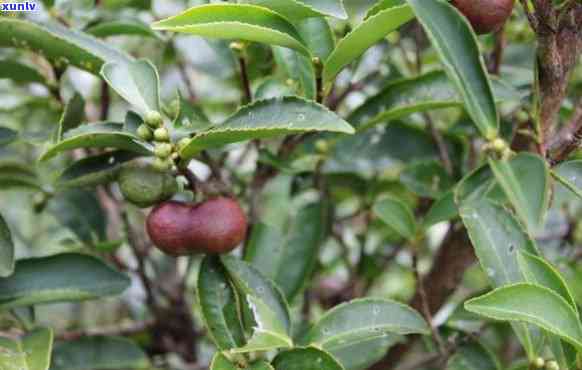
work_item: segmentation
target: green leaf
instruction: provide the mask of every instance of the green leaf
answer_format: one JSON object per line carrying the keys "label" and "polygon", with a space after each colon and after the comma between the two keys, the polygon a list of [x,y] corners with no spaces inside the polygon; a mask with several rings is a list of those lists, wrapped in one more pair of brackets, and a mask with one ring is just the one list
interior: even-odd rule
{"label": "green leaf", "polygon": [[309,347],[311,348],[296,348],[289,351],[283,352],[276,356],[272,363],[275,370],[344,370],[343,366],[337,362],[337,360],[329,354],[319,349]]}
{"label": "green leaf", "polygon": [[9,60],[0,60],[0,79],[9,79],[17,83],[37,83],[46,84],[46,78],[37,70],[29,66],[15,61]]}
{"label": "green leaf", "polygon": [[365,298],[342,304],[329,311],[312,327],[302,339],[300,343],[314,345],[332,353],[340,350],[347,351],[351,346],[355,346],[364,341],[393,335],[422,334],[429,334],[429,329],[424,319],[415,311],[411,308],[395,301],[380,299]]}
{"label": "green leaf", "polygon": [[[364,130],[376,124],[400,118],[414,113],[427,111],[436,109],[462,106],[464,100],[451,81],[443,71],[433,71],[417,77],[402,79],[389,83],[377,94],[369,99],[348,117],[348,121],[360,130]],[[495,78],[492,82],[495,94],[495,99],[500,102],[507,101],[519,101],[520,96],[512,87]]]}
{"label": "green leaf", "polygon": [[211,127],[212,125],[208,118],[202,110],[185,99],[184,99],[179,92],[175,101],[177,105],[178,112],[174,119],[173,124],[174,128],[182,135],[196,133],[203,131]]}
{"label": "green leaf", "polygon": [[10,276],[14,271],[14,266],[15,264],[14,259],[15,257],[14,244],[10,230],[6,222],[0,213],[0,278],[4,278]]}
{"label": "green leaf", "polygon": [[32,50],[46,57],[54,64],[59,67],[65,67],[69,64],[97,75],[105,62],[116,62],[123,63],[133,60],[130,56],[87,34],[66,28],[56,23],[46,24],[35,23],[10,17],[0,17],[0,47],[14,47]]}
{"label": "green leaf", "polygon": [[411,209],[405,203],[395,198],[389,197],[385,197],[373,206],[373,212],[387,225],[401,236],[409,240],[415,239],[417,235],[417,225]]}
{"label": "green leaf", "polygon": [[67,191],[62,192],[51,198],[48,204],[47,210],[64,226],[68,228],[85,244],[91,246],[106,239],[106,229],[107,221],[105,213],[99,201],[93,193],[77,189],[67,189]]}
{"label": "green leaf", "polygon": [[159,77],[156,67],[148,60],[143,59],[129,63],[107,63],[102,67],[101,75],[114,90],[127,101],[144,113],[151,111],[160,111],[159,84]]}
{"label": "green leaf", "polygon": [[40,190],[41,188],[40,182],[34,169],[29,167],[28,165],[13,161],[0,161],[0,189],[17,189],[22,188],[36,190]]}
{"label": "green leaf", "polygon": [[344,8],[342,0],[244,0],[243,3],[248,3],[271,9],[290,19],[294,19],[299,20],[305,18],[314,18],[324,16],[329,16],[344,20],[348,18],[346,11]]}
{"label": "green leaf", "polygon": [[121,294],[130,284],[129,278],[106,265],[99,259],[87,255],[75,254],[62,254],[48,257],[27,259],[17,261],[14,274],[7,278],[0,279],[0,308],[4,309],[57,302],[81,301]]}
{"label": "green leaf", "polygon": [[274,369],[271,365],[271,364],[265,361],[260,361],[251,365],[249,369],[252,370],[274,370]]}
{"label": "green leaf", "polygon": [[0,368],[4,370],[48,370],[50,365],[53,340],[53,333],[51,329],[47,328],[40,328],[26,334],[20,341],[13,341],[6,338],[0,338]]}
{"label": "green leaf", "polygon": [[363,22],[344,38],[340,40],[335,49],[324,64],[323,79],[325,83],[330,83],[341,70],[364,53],[368,49],[375,44],[380,41],[388,34],[414,18],[414,14],[408,5],[403,5],[383,10]]}
{"label": "green leaf", "polygon": [[298,22],[296,25],[299,32],[313,56],[319,58],[322,62],[326,60],[335,48],[335,37],[331,28],[325,17],[314,17],[312,18],[308,18]]}
{"label": "green leaf", "polygon": [[545,160],[535,155],[526,153],[522,153],[514,157],[511,161],[505,160],[498,160],[490,159],[489,163],[492,170],[498,183],[515,209],[517,214],[521,220],[527,227],[528,231],[532,233],[542,226],[549,203],[549,172]]}
{"label": "green leaf", "polygon": [[272,48],[276,63],[283,71],[288,80],[293,82],[293,86],[297,92],[298,95],[301,95],[310,100],[315,100],[316,94],[316,82],[314,66],[311,59],[305,55],[288,48],[276,46],[273,46]]}
{"label": "green leaf", "polygon": [[106,369],[150,369],[151,367],[149,359],[142,349],[131,341],[125,338],[93,336],[82,338],[78,340],[65,342],[56,345],[53,354],[53,363],[50,370],[83,370]]}
{"label": "green leaf", "polygon": [[434,161],[423,161],[414,163],[406,167],[400,174],[400,181],[412,192],[422,197],[433,198],[433,199],[442,197],[452,187],[454,183],[452,178],[446,171],[440,162]]}
{"label": "green leaf", "polygon": [[57,180],[56,185],[61,188],[80,187],[93,187],[99,185],[106,184],[115,181],[117,175],[122,165],[138,157],[138,154],[124,151],[115,151],[81,159],[75,162],[63,171]]}
{"label": "green leaf", "polygon": [[433,46],[438,53],[447,73],[457,88],[464,101],[466,110],[485,138],[490,139],[497,137],[499,126],[499,118],[485,64],[481,56],[477,40],[467,20],[448,2],[440,0],[407,0],[419,21],[423,26]]}
{"label": "green leaf", "polygon": [[384,334],[383,336],[373,337],[356,342],[349,342],[344,346],[340,345],[336,346],[328,352],[346,369],[351,370],[363,370],[367,369],[382,359],[386,355],[388,348],[403,340],[402,336],[395,334]]}
{"label": "green leaf", "polygon": [[[552,172],[553,177],[557,179],[563,186],[578,197],[582,199],[582,160],[574,160],[562,163],[554,168]],[[560,191],[557,189],[557,194]]]}
{"label": "green leaf", "polygon": [[294,49],[306,55],[310,55],[296,29],[289,21],[279,14],[266,8],[245,4],[209,4],[194,7],[180,14],[157,22],[151,25],[153,29],[194,34],[206,37],[224,39],[238,39],[282,46]]}
{"label": "green leaf", "polygon": [[460,215],[466,228],[480,263],[494,287],[515,283],[524,281],[517,260],[517,252],[524,251],[536,255],[538,254],[535,245],[512,215],[504,208],[485,199],[462,203],[460,207]]}
{"label": "green leaf", "polygon": [[258,101],[242,108],[223,123],[207,131],[194,136],[190,142],[180,153],[181,157],[185,159],[192,158],[200,151],[208,148],[219,147],[231,143],[255,139],[317,131],[325,131],[351,134],[355,131],[349,124],[323,106],[297,97],[284,97],[286,98]]}
{"label": "green leaf", "polygon": [[223,257],[222,261],[241,298],[242,304],[247,326],[251,331],[251,335],[245,346],[230,350],[233,352],[242,353],[258,351],[268,351],[274,349],[292,347],[293,343],[289,335],[291,328],[290,314],[287,304],[283,295],[272,282],[264,277],[250,265],[233,257]]}
{"label": "green leaf", "polygon": [[579,352],[582,348],[582,326],[575,311],[564,298],[548,288],[525,283],[521,283],[498,288],[485,295],[467,301],[464,306],[468,311],[497,320],[526,322],[535,325],[556,335],[575,346]]}
{"label": "green leaf", "polygon": [[18,138],[18,133],[15,131],[9,128],[0,126],[0,147],[6,146],[14,141]]}
{"label": "green leaf", "polygon": [[458,209],[455,203],[454,198],[454,191],[449,191],[440,198],[434,202],[428,211],[423,221],[423,226],[425,229],[438,223],[441,222],[450,220],[458,216]]}
{"label": "green leaf", "polygon": [[578,308],[574,298],[566,282],[557,269],[548,262],[542,258],[520,250],[518,257],[519,266],[527,282],[548,288],[558,294],[567,301],[576,312],[578,315]]}
{"label": "green leaf", "polygon": [[63,138],[64,133],[68,131],[77,127],[83,123],[85,119],[85,101],[83,97],[79,93],[75,93],[75,94],[67,103],[61,116],[58,126],[55,139],[56,143],[60,142]]}
{"label": "green leaf", "polygon": [[81,148],[108,148],[121,149],[144,155],[151,155],[151,147],[142,142],[138,137],[123,131],[123,124],[117,123],[95,123],[93,124],[86,124],[65,133],[63,140],[48,148],[39,160],[44,161],[50,159],[63,152]]}
{"label": "green leaf", "polygon": [[219,349],[226,350],[243,346],[245,341],[241,320],[238,310],[238,304],[236,294],[228,278],[227,273],[217,257],[207,256],[201,264],[197,287],[198,299],[200,304],[202,316],[209,335],[213,340]]}
{"label": "green leaf", "polygon": [[238,370],[238,366],[233,363],[222,353],[219,352],[214,355],[210,365],[210,370]]}
{"label": "green leaf", "polygon": [[160,36],[155,32],[146,24],[138,20],[113,20],[115,21],[102,22],[88,28],[85,31],[93,36],[103,38],[112,36],[125,35],[137,36],[149,38],[160,39]]}
{"label": "green leaf", "polygon": [[326,208],[321,202],[304,207],[294,218],[289,232],[285,234],[277,227],[260,223],[255,226],[246,250],[245,260],[251,263],[267,277],[273,280],[285,294],[290,303],[301,290],[308,279],[316,263],[320,247],[323,242],[326,228]]}
{"label": "green leaf", "polygon": [[480,343],[476,342],[470,342],[459,347],[453,356],[449,360],[446,367],[446,370],[497,370],[500,368],[497,360],[491,352]]}

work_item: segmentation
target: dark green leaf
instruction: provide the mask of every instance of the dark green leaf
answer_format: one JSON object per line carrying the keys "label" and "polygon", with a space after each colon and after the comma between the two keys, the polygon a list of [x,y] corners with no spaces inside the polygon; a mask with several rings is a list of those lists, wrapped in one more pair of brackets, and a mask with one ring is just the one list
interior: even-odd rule
{"label": "dark green leaf", "polygon": [[433,198],[441,198],[454,184],[453,180],[440,163],[436,161],[424,161],[412,164],[406,167],[400,174],[400,181],[410,190],[414,193],[422,197]]}
{"label": "dark green leaf", "polygon": [[309,347],[311,348],[298,348],[288,351],[280,353],[273,361],[273,367],[277,370],[345,370],[340,363],[329,354],[321,350]]}
{"label": "dark green leaf", "polygon": [[69,100],[65,106],[64,110],[59,123],[55,139],[56,143],[60,142],[63,138],[64,133],[68,131],[77,127],[83,123],[85,119],[85,101],[79,93],[75,93],[75,95]]}
{"label": "dark green leaf", "polygon": [[0,213],[0,278],[4,278],[9,276],[13,274],[14,268],[14,245],[11,233],[9,227],[4,219]]}
{"label": "dark green leaf", "polygon": [[73,254],[62,254],[48,257],[27,259],[17,261],[14,274],[8,278],[0,279],[0,307],[4,309],[57,302],[68,302],[95,299],[107,296],[121,294],[130,284],[129,278],[106,265],[99,259],[87,255]]}
{"label": "dark green leaf", "polygon": [[40,72],[33,68],[29,66],[15,61],[9,60],[0,60],[0,79],[9,79],[15,82],[20,83],[39,83],[44,84],[46,83],[46,79]]}
{"label": "dark green leaf", "polygon": [[41,188],[40,182],[34,169],[22,163],[11,161],[0,161],[0,189],[18,189],[22,188],[36,190],[40,190]]}
{"label": "dark green leaf", "polygon": [[116,20],[112,21],[99,23],[87,29],[86,32],[94,36],[103,38],[106,37],[122,35],[131,35],[159,39],[160,37],[156,32],[152,31],[148,25],[138,20]]}
{"label": "dark green leaf", "polygon": [[242,3],[248,3],[272,9],[273,10],[290,19],[314,18],[322,16],[330,16],[341,19],[347,19],[347,14],[343,6],[342,0],[243,0]]}
{"label": "dark green leaf", "polygon": [[492,353],[480,343],[476,342],[470,342],[459,347],[453,356],[449,360],[447,364],[446,370],[499,370],[499,364],[493,353]]}
{"label": "dark green leaf", "polygon": [[390,197],[385,197],[373,206],[373,212],[387,225],[401,236],[409,240],[414,240],[417,236],[417,225],[414,216],[410,207],[398,199]]}
{"label": "dark green leaf", "polygon": [[9,128],[4,127],[0,127],[0,147],[5,146],[11,143],[16,140],[18,136],[17,132]]}

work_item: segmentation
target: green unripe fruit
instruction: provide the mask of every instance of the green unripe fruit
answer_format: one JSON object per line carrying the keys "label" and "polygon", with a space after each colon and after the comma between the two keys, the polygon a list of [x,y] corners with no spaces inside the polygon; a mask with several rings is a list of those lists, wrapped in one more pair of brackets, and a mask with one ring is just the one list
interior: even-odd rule
{"label": "green unripe fruit", "polygon": [[192,139],[186,138],[182,138],[178,143],[178,150],[181,151],[185,148],[187,147],[191,140]]}
{"label": "green unripe fruit", "polygon": [[492,141],[492,149],[497,152],[500,153],[501,153],[507,149],[507,145],[505,141],[504,140],[500,138],[496,138],[496,139]]}
{"label": "green unripe fruit", "polygon": [[546,369],[549,370],[558,370],[560,369],[559,364],[555,361],[548,361],[545,366]]}
{"label": "green unripe fruit", "polygon": [[142,140],[149,141],[153,138],[153,133],[151,129],[146,125],[143,124],[139,126],[137,130],[137,134]]}
{"label": "green unripe fruit", "polygon": [[153,128],[157,128],[163,125],[163,118],[159,112],[155,111],[150,111],[148,112],[147,112],[144,118],[145,123],[149,126]]}
{"label": "green unripe fruit", "polygon": [[329,151],[330,150],[328,142],[324,140],[320,139],[315,142],[315,148],[318,153],[323,154],[327,154]]}
{"label": "green unripe fruit", "polygon": [[155,169],[162,172],[166,172],[172,169],[173,163],[170,159],[156,158],[155,157],[153,164],[152,164]]}
{"label": "green unripe fruit", "polygon": [[545,360],[541,357],[537,357],[539,358],[534,359],[532,363],[533,367],[536,368],[540,369],[544,367],[546,363],[545,364]]}
{"label": "green unripe fruit", "polygon": [[170,199],[178,190],[178,186],[175,177],[168,173],[160,171],[151,166],[142,167],[134,166],[126,166],[120,172],[118,180],[121,192],[126,200],[139,207],[146,208]]}
{"label": "green unripe fruit", "polygon": [[170,139],[169,131],[165,128],[163,127],[159,127],[161,128],[157,128],[154,132],[154,139],[159,142],[168,142]]}
{"label": "green unripe fruit", "polygon": [[171,156],[173,149],[172,145],[169,143],[157,143],[154,149],[154,153],[157,158],[165,159]]}

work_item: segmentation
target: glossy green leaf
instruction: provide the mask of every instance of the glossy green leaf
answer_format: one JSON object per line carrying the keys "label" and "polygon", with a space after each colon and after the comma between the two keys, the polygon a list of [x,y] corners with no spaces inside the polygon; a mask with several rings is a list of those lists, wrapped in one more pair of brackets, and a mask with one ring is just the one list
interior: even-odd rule
{"label": "glossy green leaf", "polygon": [[69,189],[59,193],[50,199],[48,204],[47,209],[64,227],[66,227],[78,237],[80,241],[89,246],[92,246],[106,239],[106,229],[107,221],[105,212],[99,201],[94,193],[78,189]]}
{"label": "glossy green leaf", "polygon": [[152,0],[102,0],[101,3],[102,6],[107,9],[114,10],[124,9],[130,7],[135,8],[141,10],[150,10],[152,5]]}
{"label": "glossy green leaf", "polygon": [[157,22],[152,25],[153,29],[194,34],[206,37],[224,39],[238,39],[282,46],[294,49],[308,56],[309,54],[296,28],[285,18],[279,14],[266,8],[247,4],[209,4],[194,7],[180,14]]}
{"label": "glossy green leaf", "polygon": [[255,363],[250,366],[249,370],[274,370],[274,369],[271,364],[265,361],[260,361]]}
{"label": "glossy green leaf", "polygon": [[273,280],[285,294],[288,301],[292,302],[303,287],[316,263],[320,246],[323,242],[326,225],[326,207],[320,203],[316,203],[301,209],[293,219],[290,229],[287,233],[282,232],[278,227],[265,224],[256,224],[246,249],[245,260],[251,263],[267,277]]}
{"label": "glossy green leaf", "polygon": [[[560,184],[578,197],[582,199],[582,160],[574,160],[562,163],[554,168],[552,171],[552,175],[558,180]],[[557,193],[559,193],[560,189],[557,189]]]}
{"label": "glossy green leaf", "polygon": [[433,198],[440,198],[452,187],[454,183],[451,177],[440,163],[436,161],[424,161],[414,163],[406,167],[400,174],[400,181],[412,192],[422,197]]}
{"label": "glossy green leaf", "polygon": [[395,301],[381,299],[363,298],[339,305],[326,313],[307,333],[302,339],[300,343],[314,345],[332,353],[340,348],[346,349],[353,345],[357,345],[362,341],[388,336],[392,334],[404,335],[411,334],[427,334],[430,330],[421,315],[411,308]]}
{"label": "glossy green leaf", "polygon": [[273,361],[272,364],[275,370],[345,370],[340,363],[329,354],[319,349],[309,347],[311,348],[298,348],[288,351],[280,353]]}
{"label": "glossy green leaf", "polygon": [[[362,130],[379,123],[400,118],[414,113],[427,111],[436,109],[462,106],[464,100],[451,81],[443,71],[432,71],[417,77],[402,79],[389,83],[380,92],[369,99],[348,117],[348,121],[360,130]],[[500,102],[509,101],[519,101],[520,96],[514,88],[495,78],[492,82],[496,100]]]}
{"label": "glossy green leaf", "polygon": [[35,23],[10,17],[0,17],[0,47],[14,47],[32,50],[46,57],[54,64],[59,67],[65,67],[69,64],[97,75],[105,62],[117,62],[122,63],[132,61],[131,57],[94,37],[84,33],[66,28],[57,23],[45,24]]}
{"label": "glossy green leaf", "polygon": [[400,335],[387,333],[382,336],[372,337],[356,342],[348,342],[344,345],[338,345],[327,351],[346,369],[351,370],[363,370],[367,369],[380,360],[386,355],[388,349],[397,343],[404,341],[404,337]]}
{"label": "glossy green leaf", "polygon": [[238,304],[236,294],[233,287],[228,279],[227,274],[219,259],[215,257],[208,256],[203,261],[201,265],[198,281],[197,290],[202,316],[209,335],[213,340],[219,349],[226,350],[243,346],[245,340],[241,320],[238,309]]}
{"label": "glossy green leaf", "polygon": [[407,4],[386,9],[369,18],[359,25],[350,33],[338,43],[336,48],[325,62],[323,74],[323,78],[326,83],[330,83],[341,70],[364,53],[368,49],[375,44],[383,39],[386,35],[395,30],[412,19],[414,15],[411,9]]}
{"label": "glossy green leaf", "polygon": [[128,339],[115,337],[105,337],[96,336],[83,338],[73,341],[63,342],[55,346],[51,370],[80,370],[109,369],[113,370],[118,369],[150,369],[151,365],[147,355],[138,346]]}
{"label": "glossy green leaf", "polygon": [[305,19],[296,23],[296,26],[302,38],[313,56],[319,58],[320,61],[325,61],[333,51],[335,47],[335,36],[326,18],[320,17],[314,17]]}
{"label": "glossy green leaf", "polygon": [[51,329],[47,328],[38,328],[27,334],[18,341],[13,341],[3,337],[0,340],[0,368],[4,370],[48,370],[50,365],[53,341],[53,333]]}
{"label": "glossy green leaf", "polygon": [[390,197],[385,197],[373,206],[373,212],[387,225],[401,236],[409,240],[415,239],[417,232],[417,225],[414,216],[410,207],[398,199]]}
{"label": "glossy green leaf", "polygon": [[14,251],[14,244],[11,232],[8,225],[0,213],[0,278],[4,278],[9,276],[13,274],[15,264],[14,259],[15,258]]}
{"label": "glossy green leaf", "polygon": [[63,140],[48,148],[40,158],[41,162],[50,159],[63,152],[81,148],[108,148],[121,149],[140,154],[147,155],[151,154],[151,148],[134,135],[128,133],[123,131],[123,124],[115,123],[95,123],[93,124],[86,124],[65,133]]}
{"label": "glossy green leaf", "polygon": [[127,101],[144,113],[151,111],[160,111],[159,83],[159,76],[156,68],[150,61],[142,59],[131,63],[107,63],[102,67],[101,75],[114,90]]}
{"label": "glossy green leaf", "polygon": [[20,83],[37,83],[46,84],[46,78],[36,69],[24,64],[15,61],[9,60],[0,60],[0,79],[9,79],[15,82]]}
{"label": "glossy green leaf", "polygon": [[283,71],[288,80],[292,82],[292,86],[299,96],[300,95],[311,100],[315,100],[316,94],[316,83],[314,66],[311,59],[305,55],[288,48],[276,46],[272,47],[276,63]]}
{"label": "glossy green leaf", "polygon": [[467,20],[448,2],[441,0],[428,1],[424,0],[407,0],[408,4],[412,7],[417,18],[424,28],[433,46],[439,54],[442,63],[449,77],[453,81],[464,101],[466,110],[485,138],[490,139],[494,138],[498,135],[499,123],[499,118],[485,64],[481,56],[477,40]]}
{"label": "glossy green leaf", "polygon": [[0,161],[0,189],[19,189],[23,188],[25,189],[40,190],[41,186],[40,182],[34,169],[28,165],[18,162],[8,160],[10,161]]}
{"label": "glossy green leaf", "polygon": [[11,143],[16,140],[18,136],[17,132],[9,128],[4,127],[0,127],[0,147],[5,146]]}
{"label": "glossy green leaf", "polygon": [[461,203],[460,210],[460,215],[466,228],[482,267],[495,288],[496,287],[524,281],[517,260],[517,252],[524,251],[536,255],[538,254],[534,242],[529,238],[516,219],[503,207],[484,199]]}
{"label": "glossy green leaf", "polygon": [[288,18],[292,19],[313,18],[324,16],[329,16],[345,20],[348,16],[344,8],[342,0],[243,0],[242,3],[248,3],[272,9],[273,10]]}
{"label": "glossy green leaf", "polygon": [[518,255],[518,260],[519,266],[527,282],[543,286],[552,290],[566,300],[577,313],[579,312],[574,298],[566,282],[558,270],[548,262],[542,258],[523,251],[520,251]]}
{"label": "glossy green leaf", "polygon": [[112,36],[127,35],[153,38],[158,39],[161,37],[149,27],[149,25],[137,20],[113,20],[115,21],[101,22],[84,30],[88,33],[94,36],[103,38]]}
{"label": "glossy green leaf", "polygon": [[215,354],[211,362],[209,370],[238,370],[238,366],[229,360],[224,354],[219,352]]}
{"label": "glossy green leaf", "polygon": [[564,298],[548,288],[526,283],[522,283],[498,288],[485,295],[470,300],[465,303],[465,307],[468,311],[497,320],[525,322],[535,325],[558,336],[576,347],[579,352],[582,348],[582,326],[575,311]]}
{"label": "glossy green leaf", "polygon": [[266,278],[251,265],[233,257],[224,256],[222,261],[231,279],[242,296],[250,296],[258,299],[264,303],[268,310],[272,310],[274,315],[280,323],[286,334],[290,333],[291,323],[289,311],[285,298],[278,288],[272,282]]}
{"label": "glossy green leaf", "polygon": [[92,187],[109,183],[115,180],[121,166],[126,163],[138,157],[138,154],[124,151],[115,151],[81,159],[75,162],[63,171],[57,180],[56,185],[63,188],[72,187]]}
{"label": "glossy green leaf", "polygon": [[531,233],[535,232],[543,223],[547,209],[549,205],[549,172],[545,160],[533,154],[521,153],[510,161],[506,160],[496,160],[490,159],[489,164],[495,176],[497,182],[503,190],[509,201],[515,209],[518,216]]}
{"label": "glossy green leaf", "polygon": [[179,153],[183,159],[191,158],[204,149],[222,146],[231,143],[253,139],[268,138],[281,135],[297,134],[307,132],[325,131],[351,134],[355,131],[350,125],[338,116],[321,105],[296,97],[287,97],[283,98],[259,101],[242,108],[223,123],[193,137],[189,144]]}
{"label": "glossy green leaf", "polygon": [[75,93],[75,94],[67,103],[61,116],[56,133],[55,142],[60,142],[63,138],[64,133],[81,125],[85,120],[85,101],[83,97],[79,93]]}
{"label": "glossy green leaf", "polygon": [[480,343],[476,342],[470,342],[459,347],[454,354],[448,361],[446,368],[446,370],[498,370],[500,367],[498,362],[493,353],[491,352]]}
{"label": "glossy green leaf", "polygon": [[87,255],[75,254],[63,254],[48,257],[27,259],[17,261],[14,274],[8,278],[0,279],[0,308],[6,309],[10,308],[57,302],[81,301],[121,294],[130,284],[129,278],[108,266],[98,259]]}
{"label": "glossy green leaf", "polygon": [[428,211],[423,221],[423,227],[427,228],[436,224],[444,221],[448,221],[457,217],[458,215],[458,209],[455,203],[454,198],[454,191],[450,191],[445,193],[442,197],[435,201]]}

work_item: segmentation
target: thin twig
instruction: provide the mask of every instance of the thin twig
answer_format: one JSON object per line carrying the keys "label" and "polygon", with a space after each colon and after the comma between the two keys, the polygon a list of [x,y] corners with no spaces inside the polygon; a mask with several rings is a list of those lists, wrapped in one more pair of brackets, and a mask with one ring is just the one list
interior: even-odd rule
{"label": "thin twig", "polygon": [[436,127],[431,117],[428,113],[423,113],[424,118],[430,131],[439,153],[439,156],[447,173],[452,176],[454,171],[453,165],[451,160],[447,146],[443,136],[440,132]]}
{"label": "thin twig", "polygon": [[520,0],[521,3],[528,21],[532,29],[536,32],[537,32],[538,26],[538,21],[532,13],[529,7],[528,0]]}
{"label": "thin twig", "polygon": [[241,84],[244,94],[246,104],[252,102],[253,98],[250,81],[248,73],[247,63],[245,57],[241,54],[238,59],[239,65],[240,70]]}

